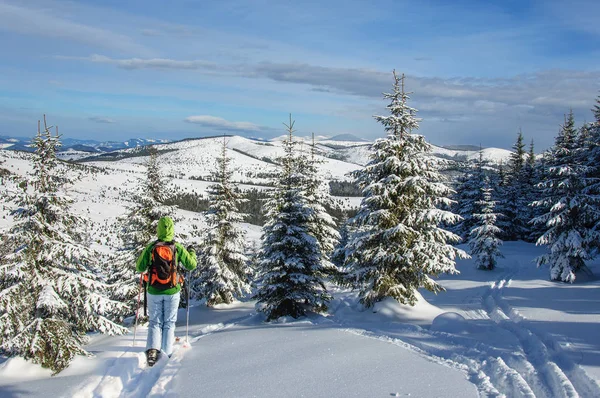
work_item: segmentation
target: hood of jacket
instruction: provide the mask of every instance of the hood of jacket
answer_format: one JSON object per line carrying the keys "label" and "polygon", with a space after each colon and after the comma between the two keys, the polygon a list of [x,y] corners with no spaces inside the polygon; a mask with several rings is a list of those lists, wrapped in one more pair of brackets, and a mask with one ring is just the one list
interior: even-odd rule
{"label": "hood of jacket", "polygon": [[173,220],[169,217],[162,217],[159,221],[157,227],[157,238],[162,241],[168,242],[173,241],[174,235],[174,225]]}

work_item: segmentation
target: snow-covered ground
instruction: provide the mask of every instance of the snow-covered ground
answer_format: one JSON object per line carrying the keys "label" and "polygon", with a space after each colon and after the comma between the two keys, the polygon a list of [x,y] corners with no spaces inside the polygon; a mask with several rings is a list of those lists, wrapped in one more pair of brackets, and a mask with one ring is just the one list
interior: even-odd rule
{"label": "snow-covered ground", "polygon": [[[544,249],[522,242],[507,242],[503,248],[505,258],[499,260],[499,267],[492,272],[476,270],[471,260],[461,260],[458,265],[461,275],[441,277],[447,292],[434,295],[427,292],[415,307],[407,307],[390,300],[377,304],[374,309],[364,310],[357,305],[355,292],[337,290],[329,313],[296,320],[286,319],[276,323],[266,324],[262,315],[255,313],[252,300],[209,309],[200,305],[191,306],[189,313],[189,331],[186,335],[186,311],[180,308],[177,333],[181,340],[173,357],[159,362],[153,369],[144,365],[145,327],[137,327],[136,344],[132,347],[133,333],[119,337],[95,336],[88,348],[96,355],[92,358],[78,357],[67,370],[56,376],[19,358],[3,359],[0,365],[0,396],[129,397],[161,396],[254,397],[278,396],[333,397],[384,397],[395,396],[436,397],[479,396],[600,397],[600,361],[599,320],[600,279],[580,277],[574,285],[549,282],[547,269],[537,269],[531,260]],[[600,274],[600,263],[590,268]]]}
{"label": "snow-covered ground", "polygon": [[[600,397],[600,278],[580,275],[574,285],[549,282],[547,269],[535,267],[533,259],[546,249],[522,242],[506,242],[502,249],[504,255],[495,271],[477,271],[471,259],[458,262],[459,275],[440,277],[447,292],[434,295],[423,290],[421,301],[414,307],[403,306],[392,300],[378,303],[374,309],[364,310],[358,305],[355,291],[335,290],[329,313],[268,324],[255,310],[252,300],[212,309],[197,305],[190,307],[189,333],[186,333],[186,311],[180,309],[177,334],[182,339],[174,356],[150,369],[145,368],[143,355],[146,329],[138,326],[136,345],[132,346],[133,334],[115,337],[95,335],[88,347],[95,357],[76,359],[68,369],[51,378],[49,371],[18,358],[0,358],[0,397],[132,397],[159,396],[254,397],[277,396],[336,397],[387,397],[392,396],[437,397],[477,396]],[[76,201],[72,210],[86,216],[102,227],[93,231],[95,244],[100,249],[116,243],[106,239],[106,232],[126,210],[129,194],[144,176],[143,158],[130,158],[115,162],[95,162],[90,165],[104,168],[104,172],[82,173],[70,192]],[[164,153],[160,157],[185,176],[207,173],[219,150],[219,139],[187,142],[183,145],[195,155]],[[256,159],[273,156],[281,150],[277,143],[255,143],[256,147],[246,146],[241,137],[229,140],[230,147],[238,146],[251,156],[241,155],[236,158],[240,179],[248,171],[264,170],[270,163]],[[0,150],[0,161],[7,170],[22,175],[32,170],[28,154]],[[201,214],[179,211],[176,230],[183,233],[204,222]],[[323,172],[343,176],[346,170],[359,166],[336,161],[324,164]],[[209,183],[177,177],[171,180],[183,188],[203,192]],[[258,241],[261,228],[244,223],[250,241]],[[12,222],[5,208],[1,208],[0,228]],[[589,265],[595,275],[600,275],[600,261]],[[356,206],[361,198],[351,198]],[[184,348],[187,334],[190,342]]]}

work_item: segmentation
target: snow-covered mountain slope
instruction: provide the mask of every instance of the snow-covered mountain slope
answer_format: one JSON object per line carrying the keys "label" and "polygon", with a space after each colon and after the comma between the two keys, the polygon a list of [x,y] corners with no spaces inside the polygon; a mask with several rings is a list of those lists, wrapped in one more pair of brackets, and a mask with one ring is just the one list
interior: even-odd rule
{"label": "snow-covered mountain slope", "polygon": [[[459,161],[470,161],[479,159],[479,150],[453,150],[433,145],[432,154],[448,159]],[[495,164],[499,164],[501,163],[506,164],[510,158],[511,151],[497,148],[483,148],[481,151],[483,160]]]}
{"label": "snow-covered mountain slope", "polygon": [[[159,161],[165,173],[181,179],[207,179],[215,168],[217,160],[221,155],[224,137],[213,137],[182,141],[155,146],[159,151]],[[281,141],[266,142],[258,141],[238,136],[224,138],[228,149],[227,156],[231,158],[231,166],[234,172],[233,178],[236,182],[260,185],[268,185],[272,174],[276,172],[278,159],[284,155]],[[356,164],[342,161],[317,154],[316,159],[320,161],[319,170],[324,180],[347,180],[351,177],[347,174],[361,167]],[[131,165],[143,165],[147,160],[147,156],[135,156],[121,159],[115,162],[90,162],[95,165],[110,168],[127,169]],[[119,151],[130,154],[135,153],[134,149]],[[310,148],[305,144],[302,149],[308,152]]]}
{"label": "snow-covered mountain slope", "polygon": [[[59,158],[63,160],[76,161],[100,154],[110,154],[105,159],[118,158],[121,153],[129,157],[149,145],[157,145],[163,147],[167,140],[140,139],[131,139],[121,142],[102,142],[91,140],[80,140],[68,138],[64,140],[62,148],[58,154]],[[368,161],[369,150],[371,143],[367,141],[348,134],[331,137],[319,136],[314,138],[319,152],[326,157],[358,165],[365,165]],[[249,154],[261,160],[264,156],[271,161],[281,152],[269,151],[266,147],[272,146],[279,149],[282,141],[288,139],[287,134],[268,140],[259,140],[246,138],[238,136],[227,136],[230,143],[229,148]],[[462,146],[456,146],[457,149],[450,149],[433,145],[433,155],[442,158],[462,162],[479,158],[479,151],[471,149],[458,149]],[[504,163],[508,161],[511,151],[497,148],[483,148],[483,159],[495,164]],[[29,146],[29,139],[0,136],[0,148],[29,151],[33,150]],[[202,146],[199,142],[204,140],[215,141],[220,137],[207,137],[173,142],[174,148],[179,149]],[[297,136],[296,140],[304,142],[305,147],[312,143],[312,137],[303,137]],[[197,144],[185,145],[184,142],[191,142]],[[473,146],[463,146],[468,148]],[[258,149],[262,146],[262,150]]]}
{"label": "snow-covered mountain slope", "polygon": [[[190,139],[154,146],[161,151],[160,158],[169,173],[180,178],[207,178],[215,165],[216,159],[220,156],[223,140],[225,139],[235,173],[234,178],[239,182],[254,184],[268,184],[268,176],[275,171],[278,158],[283,156],[282,137],[268,141],[261,141],[237,136]],[[319,166],[324,180],[349,180],[349,173],[368,163],[372,144],[363,142],[325,140],[316,140],[316,156],[323,163]],[[480,151],[452,150],[432,145],[432,156],[439,159],[461,162],[478,159]],[[98,158],[115,159],[122,163],[142,164],[145,160],[141,148],[128,148],[97,157]],[[495,148],[482,149],[483,158],[493,164],[506,163],[510,157],[511,151]],[[310,141],[301,140],[300,148],[308,154],[310,150]],[[107,167],[122,167],[117,165],[110,165],[107,161]],[[73,161],[78,154],[71,153]]]}
{"label": "snow-covered mountain slope", "polygon": [[77,161],[84,158],[89,157],[91,153],[87,151],[82,151],[71,148],[68,148],[70,149],[59,151],[61,152],[57,152],[57,157],[62,160],[69,161]]}
{"label": "snow-covered mountain slope", "polygon": [[[67,151],[71,150],[79,152],[88,152],[87,156],[95,152],[107,152],[127,148],[132,148],[160,143],[170,142],[168,140],[152,139],[132,138],[125,141],[101,141],[67,138],[62,139],[62,151]],[[33,151],[34,149],[31,145],[32,138],[0,136],[0,147],[23,151]]]}

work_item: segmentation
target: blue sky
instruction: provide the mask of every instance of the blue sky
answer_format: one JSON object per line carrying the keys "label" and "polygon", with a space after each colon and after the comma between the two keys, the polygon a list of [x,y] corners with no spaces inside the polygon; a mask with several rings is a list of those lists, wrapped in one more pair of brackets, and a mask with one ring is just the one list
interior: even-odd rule
{"label": "blue sky", "polygon": [[45,113],[51,123],[59,125],[64,137],[104,140],[118,140],[136,137],[173,139],[229,133],[268,138],[283,134],[283,123],[292,112],[299,135],[332,135],[348,133],[371,140],[385,135],[372,116],[386,113],[382,92],[389,91],[393,83],[392,70],[406,74],[406,86],[422,120],[419,133],[437,145],[466,144],[511,148],[520,128],[528,143],[532,138],[538,151],[551,146],[564,116],[572,107],[578,123],[592,120],[591,110],[600,91],[600,2],[595,0],[485,1],[360,1],[346,0],[312,1],[217,1],[107,0],[69,2],[49,0],[0,0],[0,134],[31,137],[35,132],[38,119]]}

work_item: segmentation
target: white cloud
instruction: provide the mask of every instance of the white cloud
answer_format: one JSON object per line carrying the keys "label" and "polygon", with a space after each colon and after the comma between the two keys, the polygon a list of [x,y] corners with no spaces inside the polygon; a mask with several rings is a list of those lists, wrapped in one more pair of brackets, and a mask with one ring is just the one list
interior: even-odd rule
{"label": "white cloud", "polygon": [[[562,104],[562,106],[584,107],[594,96],[600,76],[600,70],[592,71],[548,70],[535,73],[504,78],[446,78],[407,76],[406,85],[417,101],[426,101],[444,99],[460,102],[465,102],[483,111],[489,111],[491,107]],[[243,77],[251,79],[268,79],[273,81],[309,85],[314,92],[346,94],[375,98],[381,98],[383,92],[389,91],[393,83],[391,71],[386,71],[358,68],[335,68],[296,63],[287,64],[266,62],[255,64],[221,64],[200,60],[176,60],[164,58],[143,59],[139,58],[117,59],[95,54],[88,57],[57,57],[64,59],[74,59],[98,63],[111,64],[123,69],[172,69],[195,70],[201,73]]]}
{"label": "white cloud", "polygon": [[205,127],[214,128],[219,130],[234,131],[258,131],[262,129],[259,126],[250,122],[234,122],[228,121],[222,118],[208,115],[199,115],[195,116],[190,116],[185,118],[184,121],[188,123],[198,124]]}
{"label": "white cloud", "polygon": [[[447,139],[449,143],[468,142],[467,134],[476,135],[479,142],[506,147],[507,132],[517,131],[521,126],[525,134],[530,134],[544,148],[550,146],[557,127],[571,107],[578,121],[589,120],[590,110],[598,93],[600,77],[600,70],[567,70],[555,69],[499,78],[477,78],[469,77],[453,78],[427,77],[408,75],[406,81],[407,91],[411,92],[411,105],[419,110],[419,117],[423,118],[423,130],[433,140]],[[385,105],[372,113],[373,105],[379,106],[382,93],[391,91],[393,80],[391,71],[355,68],[338,68],[296,63],[270,63],[219,64],[196,60],[192,61],[182,61],[169,59],[116,59],[98,55],[79,59],[91,62],[111,64],[121,68],[134,69],[148,68],[161,69],[171,68],[193,70],[200,74],[214,76],[244,78],[249,82],[253,80],[269,81],[273,84],[286,82],[277,91],[282,94],[293,92],[290,83],[306,88],[305,92],[312,93],[318,99],[329,98],[331,109],[327,115],[334,116],[341,105],[361,107],[346,118],[367,121],[374,113],[381,114]],[[240,130],[240,125],[236,122],[202,117],[191,122],[199,123],[223,130]],[[303,103],[290,103],[294,109],[306,109],[309,104]],[[260,128],[252,125],[242,127],[248,130]],[[486,140],[481,139],[482,134],[486,136]]]}
{"label": "white cloud", "polygon": [[114,65],[123,69],[165,69],[196,70],[215,71],[221,68],[215,63],[198,60],[183,61],[163,58],[140,59],[142,58],[115,59],[102,55],[94,54],[88,57],[64,56],[55,56],[56,59],[71,60],[90,61],[88,62]]}
{"label": "white cloud", "polygon": [[137,43],[128,36],[105,29],[95,27],[67,19],[61,16],[54,15],[51,7],[28,7],[0,2],[0,31],[6,31],[26,35],[32,35],[45,38],[59,38],[71,41],[103,48],[144,55],[151,53],[148,49]]}
{"label": "white cloud", "polygon": [[89,117],[88,120],[98,123],[102,123],[109,124],[116,123],[116,121],[112,119],[104,117],[94,116],[93,117]]}
{"label": "white cloud", "polygon": [[154,29],[153,29],[143,29],[140,31],[142,35],[147,36],[159,36],[163,34],[158,30]]}

